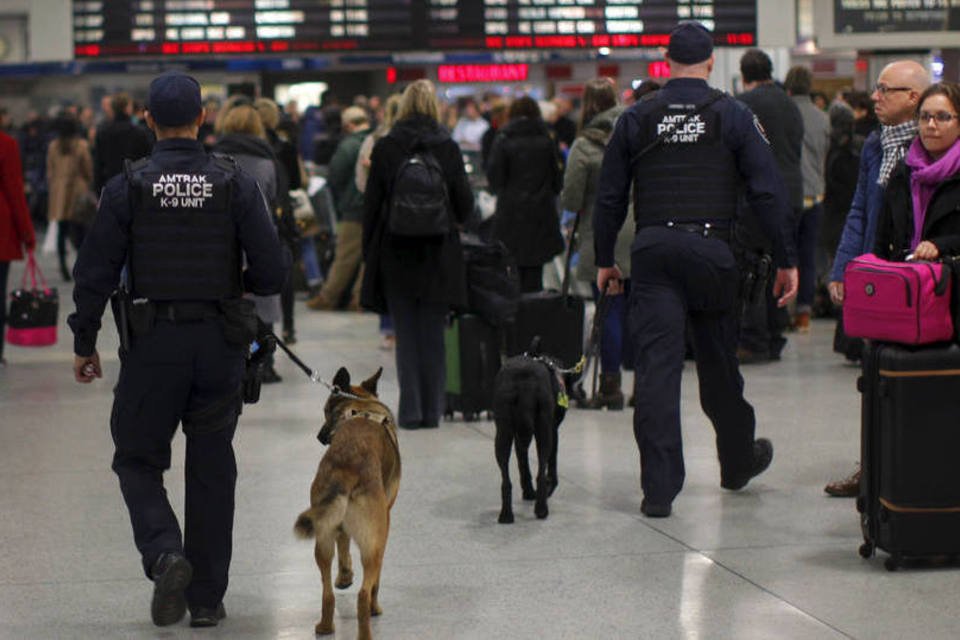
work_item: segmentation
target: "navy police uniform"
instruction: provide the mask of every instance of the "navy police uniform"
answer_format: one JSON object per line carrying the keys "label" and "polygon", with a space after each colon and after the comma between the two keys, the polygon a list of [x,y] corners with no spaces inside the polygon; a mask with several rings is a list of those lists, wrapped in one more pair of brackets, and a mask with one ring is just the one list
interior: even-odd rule
{"label": "navy police uniform", "polygon": [[[231,552],[236,466],[232,442],[241,406],[240,391],[247,345],[226,342],[221,304],[241,297],[244,292],[266,295],[279,293],[289,266],[263,196],[253,178],[243,173],[231,160],[209,156],[200,142],[185,137],[159,140],[148,160],[138,162],[131,173],[112,178],[103,189],[97,216],[75,265],[75,311],[69,318],[76,356],[92,357],[104,308],[125,267],[134,305],[149,304],[156,312],[149,329],[132,339],[128,349],[120,349],[121,366],[110,422],[115,448],[113,464],[131,518],[135,539],[147,576],[163,554],[182,553],[192,566],[193,578],[185,594],[190,607],[217,608],[226,590]],[[185,99],[173,105],[185,85],[190,98],[196,90],[196,108],[187,111],[199,117],[199,86],[188,76],[166,74],[153,82],[149,110],[158,124],[183,125]],[[171,440],[180,422],[186,437],[184,536],[165,493],[162,475],[171,465]]]}
{"label": "navy police uniform", "polygon": [[[672,78],[659,92],[628,109],[620,118],[604,155],[594,217],[597,267],[614,265],[614,243],[626,216],[629,195],[633,184],[637,235],[632,246],[632,286],[629,303],[629,329],[636,349],[634,430],[641,457],[644,502],[665,506],[666,515],[684,480],[680,417],[680,392],[685,346],[685,328],[689,319],[700,384],[701,405],[715,427],[723,486],[738,485],[754,463],[754,412],[743,396],[743,383],[736,358],[740,274],[729,244],[738,198],[744,187],[753,209],[764,213],[760,223],[772,239],[778,266],[786,267],[786,248],[781,221],[788,211],[785,190],[767,142],[749,109],[725,94],[721,96],[700,78]],[[676,49],[678,31],[685,38],[693,27],[689,22],[674,31],[668,56],[687,65],[708,60],[713,45],[703,27],[695,26],[693,52]],[[640,152],[665,131],[669,137],[645,153]]]}

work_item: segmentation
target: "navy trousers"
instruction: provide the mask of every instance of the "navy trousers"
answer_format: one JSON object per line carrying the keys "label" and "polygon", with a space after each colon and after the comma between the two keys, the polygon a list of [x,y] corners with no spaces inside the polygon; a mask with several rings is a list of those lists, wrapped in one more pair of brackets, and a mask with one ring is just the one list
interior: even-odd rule
{"label": "navy trousers", "polygon": [[[148,577],[157,558],[164,552],[181,551],[193,565],[193,579],[185,594],[190,606],[216,607],[226,591],[231,557],[235,486],[237,473],[232,441],[241,407],[240,391],[244,362],[243,348],[226,344],[216,319],[178,324],[160,320],[149,334],[135,339],[130,351],[121,353],[122,364],[111,417],[111,430],[115,446],[113,465],[132,523],[135,541]],[[186,439],[185,472],[185,507],[183,535],[164,488],[163,474],[171,465],[171,440],[181,422]]]}
{"label": "navy trousers", "polygon": [[682,488],[685,476],[680,421],[680,392],[685,350],[685,335],[688,318],[697,367],[701,406],[714,426],[722,479],[741,475],[751,464],[755,425],[754,411],[743,397],[743,382],[736,357],[738,332],[737,297],[739,274],[729,246],[720,239],[703,237],[688,232],[657,227],[640,229],[633,245],[629,327],[635,349],[635,393],[634,430],[641,457],[641,483],[645,499],[654,504],[670,504]]}
{"label": "navy trousers", "polygon": [[396,340],[396,362],[400,391],[397,415],[398,423],[404,426],[437,426],[445,408],[445,362],[444,331],[447,309],[446,305],[411,299],[387,289],[386,295],[389,311],[393,321]]}

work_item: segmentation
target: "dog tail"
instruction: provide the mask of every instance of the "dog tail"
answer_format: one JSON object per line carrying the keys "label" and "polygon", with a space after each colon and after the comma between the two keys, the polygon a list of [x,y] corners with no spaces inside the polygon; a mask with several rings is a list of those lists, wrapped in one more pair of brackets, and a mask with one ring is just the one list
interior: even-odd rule
{"label": "dog tail", "polygon": [[346,511],[347,503],[347,491],[340,482],[334,481],[328,487],[326,492],[321,498],[319,502],[299,515],[294,526],[294,532],[297,537],[303,539],[310,539],[316,537],[320,532],[338,525],[342,520]]}

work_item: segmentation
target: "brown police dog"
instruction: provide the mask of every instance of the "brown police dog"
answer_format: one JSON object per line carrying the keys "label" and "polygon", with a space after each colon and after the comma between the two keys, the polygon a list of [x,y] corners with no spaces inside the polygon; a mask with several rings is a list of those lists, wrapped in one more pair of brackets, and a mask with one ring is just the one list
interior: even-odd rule
{"label": "brown police dog", "polygon": [[359,546],[363,568],[363,583],[358,595],[357,608],[360,640],[371,639],[370,616],[382,614],[378,599],[381,568],[390,525],[390,511],[398,494],[401,466],[395,420],[389,409],[377,399],[376,388],[382,369],[358,386],[351,386],[349,372],[341,367],[333,380],[335,389],[325,404],[325,422],[317,437],[321,443],[330,445],[321,460],[310,492],[311,506],[298,517],[294,529],[299,538],[315,538],[315,558],[322,575],[323,588],[321,621],[315,627],[316,634],[334,633],[334,595],[331,574],[334,549],[336,544],[339,569],[336,586],[342,589],[352,585],[353,575],[350,554],[350,538]]}

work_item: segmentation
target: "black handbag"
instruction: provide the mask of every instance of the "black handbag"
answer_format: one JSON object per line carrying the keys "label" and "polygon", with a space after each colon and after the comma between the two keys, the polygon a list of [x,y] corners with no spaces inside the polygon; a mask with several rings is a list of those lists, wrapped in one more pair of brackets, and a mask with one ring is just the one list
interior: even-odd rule
{"label": "black handbag", "polygon": [[[12,292],[7,322],[8,324],[6,338],[8,343],[20,346],[47,346],[57,343],[58,294],[56,288],[49,288],[36,262],[34,254],[30,251],[20,288]],[[27,280],[28,274],[31,280],[31,288],[27,289]],[[37,287],[39,277],[41,287]]]}

